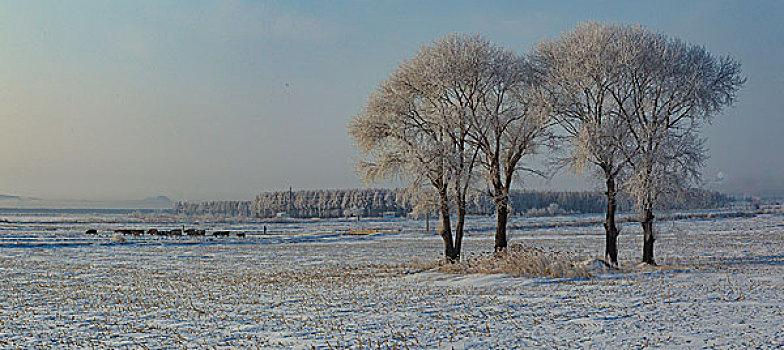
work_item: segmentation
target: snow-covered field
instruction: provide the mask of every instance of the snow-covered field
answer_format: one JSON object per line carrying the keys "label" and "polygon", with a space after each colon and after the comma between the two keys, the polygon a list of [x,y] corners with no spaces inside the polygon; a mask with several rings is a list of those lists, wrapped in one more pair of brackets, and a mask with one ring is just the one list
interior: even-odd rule
{"label": "snow-covered field", "polygon": [[[629,349],[784,348],[784,215],[766,215],[750,218],[669,221],[658,223],[657,260],[669,268],[602,273],[588,279],[517,278],[501,275],[448,275],[411,268],[439,258],[441,243],[437,236],[423,232],[424,222],[399,220],[369,222],[331,221],[220,224],[200,223],[149,224],[117,214],[0,214],[9,223],[0,223],[0,349],[74,348],[149,349],[157,348],[398,349],[428,348],[457,349],[540,348]],[[576,255],[581,260],[603,254],[604,236],[600,225],[512,231],[512,242]],[[86,228],[108,231],[119,228],[178,228],[182,226],[247,232],[247,238],[125,236],[126,242],[115,242],[112,234],[84,235]],[[465,249],[467,255],[484,253],[492,248],[492,219],[471,219]],[[620,242],[621,265],[634,266],[641,255],[642,238],[636,224],[623,224]],[[516,218],[511,225],[565,223],[595,220],[599,216],[569,216],[552,218]],[[381,227],[401,230],[367,236],[346,236],[343,231]],[[268,235],[263,235],[263,225],[268,225]]]}

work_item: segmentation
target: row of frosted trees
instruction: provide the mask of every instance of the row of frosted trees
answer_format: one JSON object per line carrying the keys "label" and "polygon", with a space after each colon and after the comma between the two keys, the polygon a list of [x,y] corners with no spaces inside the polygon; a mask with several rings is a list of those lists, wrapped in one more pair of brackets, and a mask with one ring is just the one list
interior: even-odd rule
{"label": "row of frosted trees", "polygon": [[[421,47],[414,57],[401,63],[369,98],[366,106],[350,123],[348,132],[363,155],[356,168],[366,181],[401,179],[407,181],[418,208],[435,208],[440,216],[439,234],[443,237],[445,258],[450,261],[460,260],[467,201],[472,191],[484,191],[494,200],[497,222],[494,249],[502,252],[508,245],[506,231],[510,208],[509,196],[514,180],[527,173],[543,173],[534,166],[534,155],[543,154],[553,163],[599,179],[606,185],[606,258],[617,265],[617,229],[615,219],[619,192],[629,196],[636,206],[644,237],[642,262],[654,264],[654,210],[699,182],[700,170],[708,156],[700,129],[725,107],[731,105],[745,80],[740,74],[740,64],[728,56],[715,57],[704,48],[634,25],[584,23],[554,39],[541,42],[525,55],[500,47],[479,36],[449,35]],[[451,216],[458,217],[453,230]]]}
{"label": "row of frosted trees", "polygon": [[244,217],[246,218],[254,216],[254,207],[252,201],[207,201],[191,202],[181,201],[174,204],[174,210],[179,214],[196,217],[197,216],[222,217]]}
{"label": "row of frosted trees", "polygon": [[[359,215],[365,217],[379,217],[393,212],[396,216],[409,216],[415,210],[411,192],[404,189],[333,189],[331,190],[299,190],[291,193],[287,191],[261,193],[252,201],[218,201],[178,202],[173,206],[176,212],[185,216],[224,218],[271,218],[284,211],[294,218],[338,218]],[[606,207],[605,196],[595,192],[586,191],[582,192],[526,191],[512,190],[510,194],[510,212],[515,214],[596,213],[602,212]],[[725,207],[733,200],[722,193],[693,189],[681,201],[671,204],[668,209],[705,209]],[[469,215],[490,215],[495,213],[495,205],[493,200],[483,192],[476,191],[471,193],[467,199],[466,210]],[[628,211],[633,209],[633,203],[623,195],[618,201],[618,210]],[[420,213],[419,218],[428,213]]]}
{"label": "row of frosted trees", "polygon": [[393,212],[397,215],[403,214],[402,200],[399,191],[379,189],[356,189],[352,190],[309,190],[292,192],[269,192],[260,194],[255,198],[256,217],[274,217],[277,213],[285,212],[294,217],[305,218],[309,217],[332,218],[358,215],[363,216],[380,216],[385,212]]}
{"label": "row of frosted trees", "polygon": [[388,212],[393,212],[397,215],[404,215],[411,211],[406,206],[407,200],[403,197],[406,193],[398,190],[380,189],[336,189],[332,190],[309,190],[268,192],[260,193],[253,201],[222,201],[176,202],[174,208],[177,213],[190,216],[274,218],[278,213],[285,213],[292,217],[301,218],[335,218],[358,215],[365,216],[379,216]]}

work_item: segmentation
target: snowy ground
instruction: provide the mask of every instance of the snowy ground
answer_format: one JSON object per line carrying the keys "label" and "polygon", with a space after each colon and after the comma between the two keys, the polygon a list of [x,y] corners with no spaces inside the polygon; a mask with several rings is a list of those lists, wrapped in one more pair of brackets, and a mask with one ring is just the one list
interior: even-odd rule
{"label": "snowy ground", "polygon": [[[589,279],[512,278],[504,275],[459,276],[413,271],[397,264],[434,260],[442,250],[438,237],[415,230],[424,223],[408,221],[378,221],[359,225],[402,228],[399,233],[349,237],[334,232],[358,227],[352,222],[324,222],[269,224],[269,235],[252,235],[263,231],[262,224],[235,224],[228,229],[250,233],[248,238],[128,238],[126,243],[114,243],[110,235],[88,236],[81,233],[87,228],[110,229],[145,224],[131,220],[63,217],[9,218],[11,223],[0,223],[0,349],[97,348],[246,348],[311,349],[348,348],[397,349],[430,348],[453,349],[542,348],[622,349],[783,348],[784,340],[784,215],[769,215],[749,218],[659,222],[660,237],[656,244],[658,261],[676,268],[625,273],[604,273]],[[602,229],[598,226],[513,231],[512,242],[571,253],[586,259],[603,253]],[[636,224],[624,224],[620,241],[621,265],[634,266],[641,255],[641,236]],[[491,220],[474,219],[465,249],[470,256],[492,248]],[[551,218],[517,219],[514,226],[528,221],[581,221],[585,216]]]}

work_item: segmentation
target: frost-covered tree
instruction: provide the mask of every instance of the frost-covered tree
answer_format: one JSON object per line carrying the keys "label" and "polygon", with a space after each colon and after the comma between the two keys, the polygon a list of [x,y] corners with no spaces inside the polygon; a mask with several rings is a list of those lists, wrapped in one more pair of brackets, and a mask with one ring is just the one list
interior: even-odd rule
{"label": "frost-covered tree", "polygon": [[559,39],[541,42],[533,53],[534,60],[543,77],[546,101],[566,140],[564,148],[568,150],[563,162],[579,173],[587,171],[604,182],[607,201],[606,216],[604,225],[606,235],[605,256],[612,264],[617,264],[617,238],[619,233],[615,221],[619,180],[628,163],[621,149],[627,138],[627,123],[623,119],[618,101],[613,97],[627,88],[625,71],[634,55],[635,50],[634,43],[624,40],[624,35],[633,28],[625,26],[584,23],[565,33]]}
{"label": "frost-covered tree", "polygon": [[[477,152],[468,144],[468,135],[472,126],[466,115],[467,107],[463,89],[470,79],[461,68],[473,65],[472,56],[465,54],[478,39],[469,36],[451,35],[439,39],[428,45],[422,46],[413,59],[403,62],[369,99],[364,111],[353,118],[349,126],[349,133],[365,157],[359,164],[358,170],[368,182],[381,178],[400,178],[408,180],[412,188],[417,189],[426,184],[432,187],[438,199],[440,218],[439,232],[445,244],[445,257],[451,261],[459,260],[461,251],[465,216],[466,196],[473,179],[472,174]],[[458,217],[453,238],[450,219],[450,210],[453,203]]]}
{"label": "frost-covered tree", "polygon": [[663,206],[663,195],[677,193],[691,184],[698,182],[701,168],[707,155],[703,140],[700,136],[700,128],[711,121],[713,117],[735,101],[737,92],[746,80],[741,75],[740,64],[729,56],[715,57],[702,46],[689,44],[677,39],[636,26],[624,26],[622,40],[627,41],[634,54],[630,62],[624,69],[624,88],[614,96],[623,118],[628,124],[628,139],[623,149],[631,168],[628,184],[628,191],[635,200],[644,235],[643,262],[655,265],[654,252],[655,234],[653,228],[654,210]]}
{"label": "frost-covered tree", "polygon": [[350,132],[363,152],[373,158],[360,170],[367,176],[401,174],[403,169],[414,175],[414,190],[424,179],[435,188],[441,203],[442,236],[447,235],[449,204],[453,203],[458,218],[455,229],[454,254],[459,258],[469,192],[476,177],[473,173],[474,164],[482,164],[489,192],[495,204],[498,221],[495,243],[496,251],[507,246],[506,230],[509,208],[509,194],[513,179],[519,172],[524,157],[533,153],[548,135],[547,114],[541,112],[532,93],[535,84],[533,70],[525,58],[495,45],[480,36],[450,35],[437,40],[431,45],[423,47],[415,58],[401,65],[370,100],[365,112],[353,120]]}
{"label": "frost-covered tree", "polygon": [[495,45],[479,37],[470,37],[461,48],[462,65],[453,67],[463,78],[454,98],[464,110],[470,124],[468,136],[472,146],[479,151],[479,163],[483,168],[489,195],[495,204],[497,221],[494,248],[499,251],[508,247],[507,226],[510,213],[510,192],[515,178],[523,171],[533,171],[532,167],[523,167],[525,158],[534,154],[540,145],[550,139],[550,120],[544,110],[538,90],[539,82],[531,65],[526,57]]}
{"label": "frost-covered tree", "polygon": [[[643,262],[654,264],[653,251],[654,233],[653,229],[654,209],[661,207],[664,195],[678,193],[698,181],[700,170],[707,156],[699,131],[701,126],[734,101],[736,92],[745,81],[740,75],[740,65],[729,57],[714,57],[701,46],[687,44],[636,25],[611,25],[592,22],[580,25],[556,41],[541,43],[535,54],[547,81],[548,100],[570,140],[570,154],[568,161],[578,170],[591,163],[604,178],[607,186],[606,253],[612,262],[617,262],[617,230],[614,223],[615,197],[619,187],[625,189],[633,199],[639,212],[644,235]],[[620,187],[616,182],[625,178]]]}

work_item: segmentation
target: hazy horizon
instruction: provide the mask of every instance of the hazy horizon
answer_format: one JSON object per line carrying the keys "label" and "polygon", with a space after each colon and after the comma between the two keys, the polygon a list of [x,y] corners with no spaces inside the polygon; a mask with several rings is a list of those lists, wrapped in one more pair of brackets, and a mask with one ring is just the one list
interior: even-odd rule
{"label": "hazy horizon", "polygon": [[[0,42],[6,49],[0,56],[0,194],[51,199],[126,200],[168,195],[172,200],[251,199],[259,192],[279,190],[364,187],[351,166],[356,153],[345,130],[349,119],[363,108],[367,97],[401,61],[414,55],[419,46],[448,33],[478,33],[498,44],[521,52],[530,50],[536,42],[556,37],[582,21],[636,23],[705,47],[714,55],[730,55],[739,60],[747,80],[735,105],[722,113],[706,129],[710,158],[704,171],[706,188],[736,194],[784,194],[784,158],[777,153],[784,148],[784,67],[784,1],[736,2],[694,1],[541,3],[509,1],[487,2],[363,2],[306,2],[196,1],[178,2],[7,1],[0,3]],[[580,176],[560,175],[548,183],[538,180],[526,183],[525,189],[575,190],[597,187]]]}

